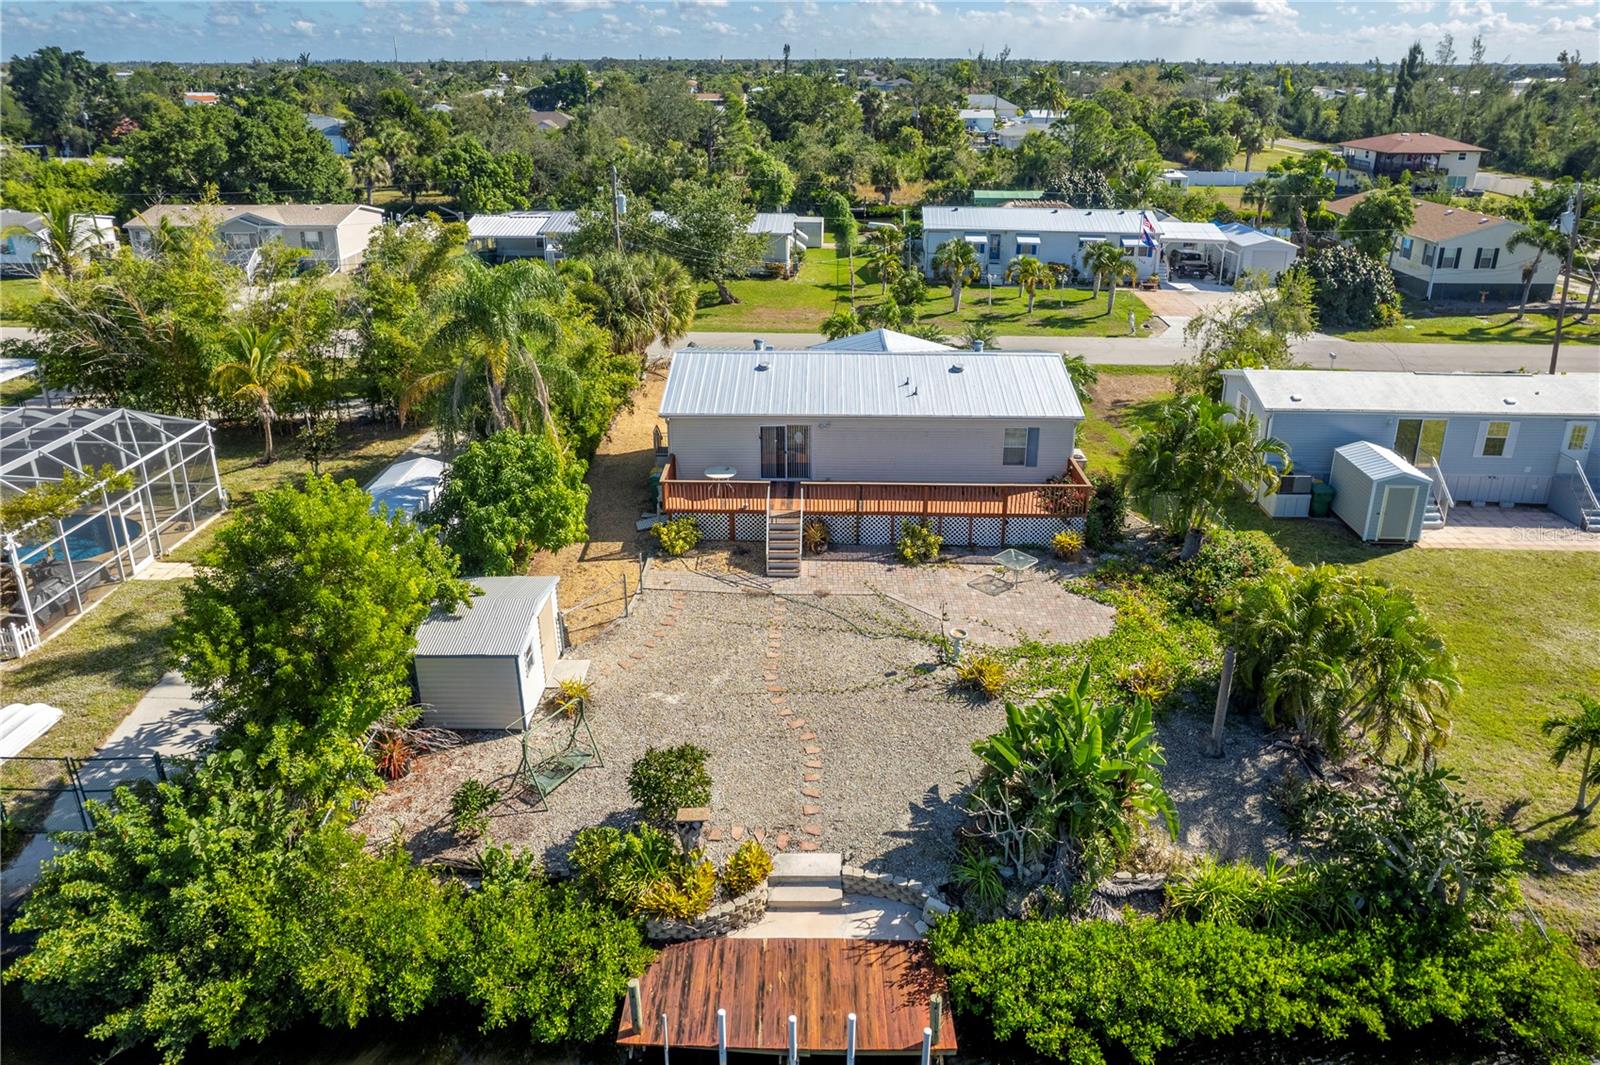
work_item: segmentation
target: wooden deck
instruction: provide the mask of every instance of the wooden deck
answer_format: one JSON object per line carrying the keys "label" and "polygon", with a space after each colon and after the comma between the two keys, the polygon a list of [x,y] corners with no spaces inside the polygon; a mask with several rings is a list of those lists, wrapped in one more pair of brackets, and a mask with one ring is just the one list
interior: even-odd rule
{"label": "wooden deck", "polygon": [[945,977],[932,965],[924,942],[880,942],[850,939],[718,939],[674,943],[664,948],[641,979],[643,1031],[634,1031],[626,1004],[623,1009],[616,1042],[625,1047],[661,1046],[661,1014],[668,1015],[670,1047],[717,1048],[716,1010],[727,1011],[727,1043],[730,1050],[784,1053],[787,1048],[787,1017],[796,1016],[800,1052],[844,1053],[846,1046],[846,1016],[856,1013],[858,1054],[919,1054],[923,1028],[929,1026],[929,996],[938,991],[946,1002],[940,1036],[931,1049],[935,1055],[955,1053],[957,1046]]}

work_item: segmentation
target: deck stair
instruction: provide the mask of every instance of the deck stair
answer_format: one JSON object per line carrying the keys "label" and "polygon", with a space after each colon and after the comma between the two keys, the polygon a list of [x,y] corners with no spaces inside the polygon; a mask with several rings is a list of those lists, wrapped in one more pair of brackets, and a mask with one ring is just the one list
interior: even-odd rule
{"label": "deck stair", "polygon": [[1424,455],[1424,472],[1430,477],[1431,483],[1425,506],[1422,528],[1426,530],[1433,530],[1445,527],[1450,510],[1455,504],[1445,476],[1436,456]]}
{"label": "deck stair", "polygon": [[1430,496],[1425,506],[1424,519],[1422,525],[1423,529],[1427,530],[1443,528],[1446,524],[1444,514],[1436,500]]}
{"label": "deck stair", "polygon": [[770,503],[767,518],[767,576],[780,578],[799,577],[801,573],[803,511],[796,500],[774,498]]}
{"label": "deck stair", "polygon": [[769,888],[768,911],[823,911],[842,906],[844,897],[842,887],[842,855],[835,853],[799,853],[778,853],[773,856],[773,867],[768,880]]}
{"label": "deck stair", "polygon": [[1581,526],[1585,532],[1600,533],[1600,507],[1586,507],[1580,510]]}

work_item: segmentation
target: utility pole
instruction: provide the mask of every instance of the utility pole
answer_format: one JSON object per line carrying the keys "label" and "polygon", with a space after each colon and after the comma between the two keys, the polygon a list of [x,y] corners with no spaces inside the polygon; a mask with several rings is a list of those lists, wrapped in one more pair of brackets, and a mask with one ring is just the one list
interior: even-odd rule
{"label": "utility pole", "polygon": [[1566,251],[1561,298],[1557,308],[1557,315],[1549,368],[1549,374],[1556,374],[1560,347],[1563,333],[1564,318],[1573,267],[1574,255],[1582,213],[1583,184],[1581,180],[1575,183],[1573,197],[1570,202],[1571,224],[1567,233],[1568,246]]}
{"label": "utility pole", "polygon": [[610,168],[612,199],[612,217],[616,250],[619,254],[623,252],[623,245],[621,227],[621,210],[622,198],[619,186],[617,167],[613,164]]}

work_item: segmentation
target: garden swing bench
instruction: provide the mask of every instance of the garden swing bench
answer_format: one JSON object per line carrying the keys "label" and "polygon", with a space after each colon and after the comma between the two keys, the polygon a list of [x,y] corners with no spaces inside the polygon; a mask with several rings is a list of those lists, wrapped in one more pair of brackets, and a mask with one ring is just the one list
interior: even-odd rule
{"label": "garden swing bench", "polygon": [[567,714],[571,724],[564,743],[536,756],[530,751],[530,731],[523,732],[521,761],[518,768],[518,776],[538,798],[537,811],[548,812],[548,797],[578,771],[593,766],[604,766],[603,760],[586,719],[586,700],[580,697],[569,701],[554,710],[549,717]]}

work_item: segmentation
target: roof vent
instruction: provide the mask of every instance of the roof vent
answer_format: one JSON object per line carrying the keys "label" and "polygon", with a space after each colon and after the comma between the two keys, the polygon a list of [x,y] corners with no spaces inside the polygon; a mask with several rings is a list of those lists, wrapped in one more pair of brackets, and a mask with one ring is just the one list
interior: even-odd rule
{"label": "roof vent", "polygon": [[974,352],[983,352],[985,348],[985,342],[981,339],[974,339],[972,342],[971,347]]}
{"label": "roof vent", "polygon": [[959,374],[963,372],[965,367],[960,363],[953,363],[949,368],[949,372],[953,374]]}
{"label": "roof vent", "polygon": [[1517,404],[1517,399],[1513,397],[1505,397],[1503,400],[1504,404],[1508,406],[1513,406]]}
{"label": "roof vent", "polygon": [[764,359],[757,362],[754,368],[757,372],[763,372],[769,370],[769,363]]}
{"label": "roof vent", "polygon": [[1303,397],[1301,394],[1293,393],[1289,396],[1290,402],[1298,403],[1303,401]]}

